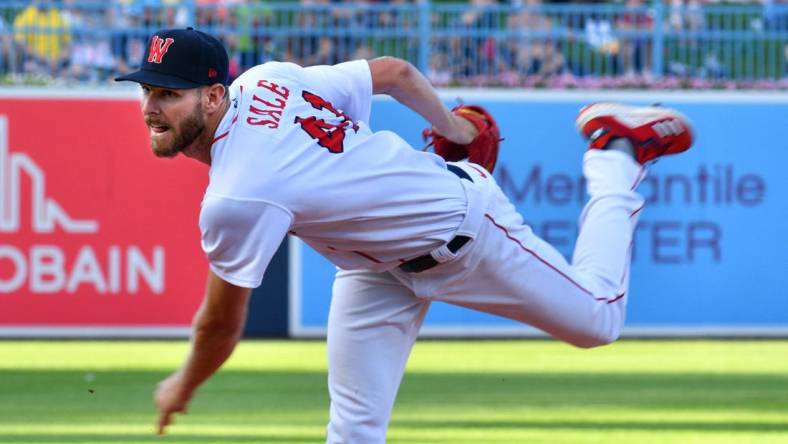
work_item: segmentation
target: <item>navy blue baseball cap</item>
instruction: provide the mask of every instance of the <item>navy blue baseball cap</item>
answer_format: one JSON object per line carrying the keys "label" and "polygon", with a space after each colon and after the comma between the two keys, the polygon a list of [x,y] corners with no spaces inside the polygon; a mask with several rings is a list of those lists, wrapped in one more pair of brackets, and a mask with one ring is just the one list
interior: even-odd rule
{"label": "navy blue baseball cap", "polygon": [[139,70],[116,78],[115,81],[131,81],[158,87],[176,89],[188,89],[220,83],[227,86],[229,65],[227,52],[219,40],[208,34],[189,27],[185,29],[173,29],[156,31],[150,38]]}

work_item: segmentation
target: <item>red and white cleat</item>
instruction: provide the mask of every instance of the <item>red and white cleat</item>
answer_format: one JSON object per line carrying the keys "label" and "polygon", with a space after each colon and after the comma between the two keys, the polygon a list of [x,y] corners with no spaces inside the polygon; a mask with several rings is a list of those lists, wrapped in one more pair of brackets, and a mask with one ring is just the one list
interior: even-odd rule
{"label": "red and white cleat", "polygon": [[633,146],[636,160],[642,165],[663,155],[676,154],[688,150],[693,142],[693,133],[688,119],[676,110],[656,106],[644,107],[629,106],[620,104],[603,102],[589,105],[582,108],[577,116],[576,125],[579,132],[589,140],[589,149],[604,149],[613,138],[627,138]]}

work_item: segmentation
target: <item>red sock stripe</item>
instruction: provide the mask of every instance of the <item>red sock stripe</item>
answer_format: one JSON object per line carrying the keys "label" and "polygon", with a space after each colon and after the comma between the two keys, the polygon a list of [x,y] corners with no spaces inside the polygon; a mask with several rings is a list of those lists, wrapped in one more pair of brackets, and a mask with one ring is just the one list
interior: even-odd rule
{"label": "red sock stripe", "polygon": [[598,301],[606,301],[610,303],[623,299],[624,293],[618,295],[613,299],[595,297],[592,292],[582,286],[570,277],[541,257],[535,252],[526,247],[517,239],[510,234],[506,228],[496,222],[488,213],[484,216],[494,224],[498,228],[503,231],[506,237],[516,243],[520,248],[533,256],[541,262],[559,274],[570,282],[580,290],[594,299]]}

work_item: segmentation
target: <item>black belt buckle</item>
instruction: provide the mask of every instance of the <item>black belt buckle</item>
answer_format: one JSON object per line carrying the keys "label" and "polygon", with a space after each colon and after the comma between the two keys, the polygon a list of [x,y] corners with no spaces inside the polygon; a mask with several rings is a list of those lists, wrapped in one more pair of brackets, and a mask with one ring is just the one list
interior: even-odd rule
{"label": "black belt buckle", "polygon": [[[428,270],[440,264],[429,254],[417,257],[399,265],[399,270],[409,273],[419,273]],[[455,253],[472,239],[469,236],[457,235],[446,245],[451,253]]]}

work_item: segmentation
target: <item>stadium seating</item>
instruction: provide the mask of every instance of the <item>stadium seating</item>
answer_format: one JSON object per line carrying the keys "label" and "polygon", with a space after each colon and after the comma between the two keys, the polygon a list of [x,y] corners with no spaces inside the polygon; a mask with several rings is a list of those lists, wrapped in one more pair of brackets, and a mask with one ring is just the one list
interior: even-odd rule
{"label": "stadium seating", "polygon": [[305,64],[329,64],[349,59],[391,55],[408,59],[439,86],[490,86],[576,88],[739,88],[788,89],[788,4],[770,0],[754,3],[719,4],[705,0],[686,0],[565,3],[549,3],[538,0],[514,0],[505,4],[490,0],[472,0],[460,3],[398,0],[356,1],[307,0],[280,2],[253,0],[6,0],[0,3],[0,84],[110,84],[113,76],[137,66],[148,35],[158,28],[193,26],[220,36],[231,54],[232,76],[267,60],[282,60]]}

